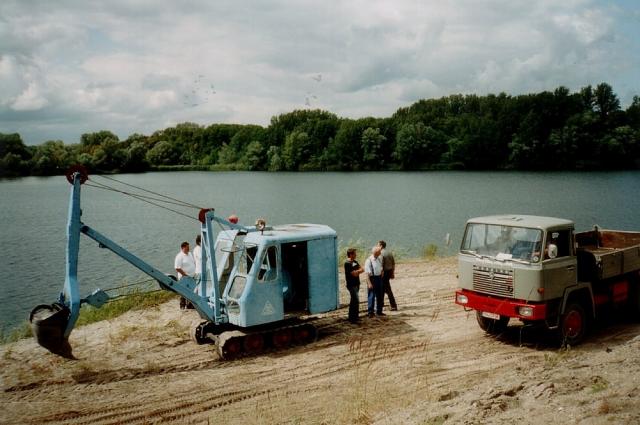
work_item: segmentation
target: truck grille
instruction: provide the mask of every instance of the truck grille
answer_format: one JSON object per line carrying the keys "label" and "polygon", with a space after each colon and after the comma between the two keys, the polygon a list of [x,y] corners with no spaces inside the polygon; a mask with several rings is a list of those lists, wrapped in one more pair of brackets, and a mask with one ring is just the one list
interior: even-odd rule
{"label": "truck grille", "polygon": [[473,289],[479,292],[506,297],[513,297],[513,271],[507,270],[500,270],[491,268],[474,266],[473,275]]}

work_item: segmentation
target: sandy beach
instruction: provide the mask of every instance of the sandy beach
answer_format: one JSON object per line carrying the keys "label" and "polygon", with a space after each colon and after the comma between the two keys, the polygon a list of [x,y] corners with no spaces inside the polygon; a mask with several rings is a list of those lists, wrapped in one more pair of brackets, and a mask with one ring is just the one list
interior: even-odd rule
{"label": "sandy beach", "polygon": [[[194,311],[179,311],[177,298],[154,309],[133,312],[74,330],[70,338],[77,360],[64,360],[45,351],[31,339],[0,346],[0,403],[0,422],[4,424],[143,424],[152,423],[245,424],[283,423],[300,424],[525,424],[553,423],[584,424],[640,424],[640,324],[625,319],[598,324],[584,344],[564,350],[545,332],[523,328],[520,322],[511,323],[506,333],[497,338],[487,336],[477,327],[475,315],[452,303],[456,283],[456,262],[454,257],[432,261],[406,262],[398,266],[393,286],[400,309],[378,318],[367,319],[365,303],[361,303],[361,323],[355,326],[346,321],[348,296],[344,287],[341,291],[342,309],[318,316],[315,322],[320,332],[317,340],[311,344],[231,361],[219,360],[213,345],[197,345],[189,338],[189,329],[199,319]],[[361,300],[366,299],[363,284]]]}

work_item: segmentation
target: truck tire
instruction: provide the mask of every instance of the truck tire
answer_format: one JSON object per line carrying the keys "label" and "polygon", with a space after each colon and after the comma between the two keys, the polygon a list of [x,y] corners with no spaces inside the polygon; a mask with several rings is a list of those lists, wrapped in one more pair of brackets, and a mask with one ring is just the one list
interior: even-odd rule
{"label": "truck tire", "polygon": [[634,322],[640,321],[640,279],[630,281],[629,295],[627,311],[630,320]]}
{"label": "truck tire", "polygon": [[500,319],[493,319],[487,318],[482,316],[481,312],[476,311],[476,315],[477,321],[481,329],[487,333],[493,335],[497,335],[503,333],[506,329],[508,325],[509,317],[505,316],[500,316]]}
{"label": "truck tire", "polygon": [[583,306],[579,303],[571,303],[566,308],[561,317],[559,331],[559,337],[563,346],[574,346],[578,344],[583,340],[587,333],[588,327],[588,319]]}

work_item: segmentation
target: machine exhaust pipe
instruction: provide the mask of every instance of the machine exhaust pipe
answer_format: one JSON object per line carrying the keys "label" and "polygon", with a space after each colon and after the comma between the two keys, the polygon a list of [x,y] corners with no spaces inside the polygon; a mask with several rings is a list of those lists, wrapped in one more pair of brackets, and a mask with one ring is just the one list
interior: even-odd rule
{"label": "machine exhaust pipe", "polygon": [[71,312],[69,308],[59,303],[55,303],[51,305],[37,305],[31,312],[29,318],[33,334],[38,344],[52,353],[68,359],[75,359],[72,353],[72,349],[68,341],[68,336],[65,336],[65,331],[69,322]]}

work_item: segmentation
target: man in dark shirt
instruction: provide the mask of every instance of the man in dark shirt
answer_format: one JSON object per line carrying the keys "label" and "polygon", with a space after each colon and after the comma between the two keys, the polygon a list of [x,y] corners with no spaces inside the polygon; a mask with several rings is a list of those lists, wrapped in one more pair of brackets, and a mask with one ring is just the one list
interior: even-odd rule
{"label": "man in dark shirt", "polygon": [[397,310],[397,304],[394,295],[392,291],[390,280],[394,278],[395,268],[395,261],[393,255],[390,251],[386,249],[386,243],[383,239],[378,242],[378,246],[382,249],[381,253],[383,264],[383,269],[384,271],[382,280],[384,293],[388,296],[390,304],[390,309],[393,311]]}
{"label": "man in dark shirt", "polygon": [[364,270],[357,261],[356,258],[357,253],[355,248],[349,248],[347,251],[347,260],[344,264],[344,269],[346,282],[346,286],[350,294],[350,299],[348,319],[351,323],[358,323],[359,319],[359,294],[360,284],[359,275],[364,272]]}

